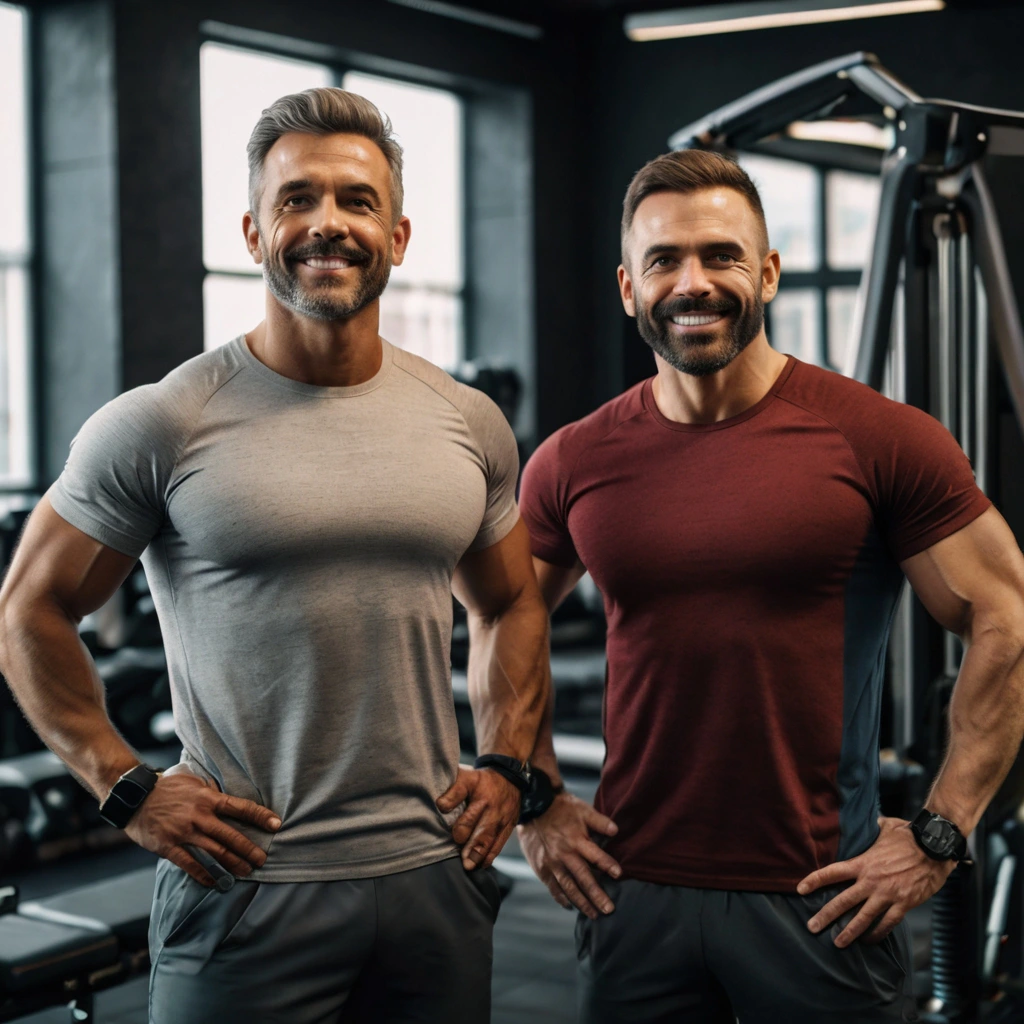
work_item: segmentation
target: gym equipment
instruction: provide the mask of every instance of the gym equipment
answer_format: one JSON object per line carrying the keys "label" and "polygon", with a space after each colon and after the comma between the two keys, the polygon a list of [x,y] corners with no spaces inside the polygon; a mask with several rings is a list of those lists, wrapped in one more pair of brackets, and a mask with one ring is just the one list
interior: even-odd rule
{"label": "gym equipment", "polygon": [[149,970],[148,926],[156,867],[148,867],[101,883],[90,885],[57,896],[19,904],[15,887],[0,888],[0,1021],[11,1021],[49,1007],[68,1005],[71,1022],[93,1022],[93,993],[122,983]]}
{"label": "gym equipment", "polygon": [[[670,140],[671,147],[755,151],[853,170],[879,172],[882,186],[873,250],[861,280],[846,373],[875,388],[931,411],[949,428],[973,462],[979,487],[986,488],[989,466],[990,335],[995,344],[1017,420],[1024,425],[1024,332],[1010,279],[1001,234],[983,163],[985,157],[1024,156],[1024,114],[940,100],[924,100],[886,70],[873,54],[853,53],[806,69],[756,91],[677,131]],[[1017,769],[970,840],[978,871],[956,870],[933,900],[933,996],[924,1019],[940,1024],[974,1020],[983,1009],[988,1020],[1024,1017],[1024,964],[999,955],[1004,927],[1020,927],[1021,891],[1016,866],[1023,851],[1010,816],[1024,806],[1024,779]],[[959,665],[959,643],[951,634],[944,639],[944,674],[928,687],[921,651],[927,651],[929,623],[904,595],[893,637],[899,656],[893,659],[895,755],[901,763],[914,743],[924,750],[928,775],[934,774],[945,746],[945,711]],[[884,153],[858,145],[795,138],[787,129],[794,123],[838,118],[888,128],[893,142]],[[919,737],[921,704],[926,703],[925,736]]]}

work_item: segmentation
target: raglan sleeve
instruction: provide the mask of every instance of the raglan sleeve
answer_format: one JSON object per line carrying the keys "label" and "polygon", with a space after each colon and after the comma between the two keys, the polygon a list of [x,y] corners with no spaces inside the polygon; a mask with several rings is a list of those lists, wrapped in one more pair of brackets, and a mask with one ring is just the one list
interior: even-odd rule
{"label": "raglan sleeve", "polygon": [[484,549],[497,543],[508,534],[520,519],[516,496],[519,468],[518,446],[513,431],[498,406],[481,392],[468,388],[472,392],[463,409],[482,453],[487,483],[486,505],[480,527],[468,550],[473,551]]}
{"label": "raglan sleeve", "polygon": [[567,504],[568,478],[571,468],[567,464],[565,428],[542,442],[528,461],[524,471],[520,492],[521,512],[530,534],[532,552],[535,557],[549,563],[567,568],[575,566],[579,558],[568,527]]}
{"label": "raglan sleeve", "polygon": [[893,556],[898,562],[910,558],[968,525],[992,505],[977,485],[970,461],[947,429],[933,417],[915,407],[890,403],[892,410],[884,429],[877,430],[876,452],[870,472],[876,492],[878,522]]}
{"label": "raglan sleeve", "polygon": [[175,419],[155,396],[151,385],[123,394],[101,408],[88,419],[73,440],[65,468],[47,493],[54,510],[66,521],[99,542],[128,556],[139,557],[161,528],[165,517],[165,493],[174,462]]}

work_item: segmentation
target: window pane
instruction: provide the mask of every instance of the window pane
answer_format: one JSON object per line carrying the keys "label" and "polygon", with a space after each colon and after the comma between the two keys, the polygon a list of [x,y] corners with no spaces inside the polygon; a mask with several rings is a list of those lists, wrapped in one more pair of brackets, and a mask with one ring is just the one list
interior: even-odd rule
{"label": "window pane", "polygon": [[204,263],[208,269],[252,271],[255,267],[244,243],[241,226],[243,214],[248,209],[246,144],[263,109],[281,96],[309,88],[331,85],[331,73],[326,67],[206,42],[201,48],[201,93]]}
{"label": "window pane", "polygon": [[457,342],[462,336],[462,299],[457,295],[418,286],[406,287],[393,284],[382,294],[380,334],[396,346],[421,356],[439,366],[452,370],[460,362],[461,350]]}
{"label": "window pane", "polygon": [[214,274],[207,274],[204,283],[204,349],[209,351],[252,329],[264,319],[264,288],[263,279],[259,277],[242,277]]}
{"label": "window pane", "polygon": [[462,116],[460,99],[452,93],[350,71],[344,78],[344,87],[369,99],[390,117],[397,137],[404,150],[404,212],[412,223],[411,242],[403,265],[393,270],[391,280],[404,285],[436,285],[458,290],[463,284],[462,249],[462,219],[463,199],[462,170]]}
{"label": "window pane", "polygon": [[24,268],[9,267],[0,271],[0,480],[7,484],[26,484],[30,482],[30,442],[28,433],[30,388],[28,360],[28,274]]}
{"label": "window pane", "polygon": [[743,155],[739,161],[758,187],[764,209],[771,246],[779,251],[783,271],[816,271],[821,263],[819,240],[820,228],[820,179],[818,171],[813,167],[795,162],[757,155]]}
{"label": "window pane", "polygon": [[828,362],[831,367],[841,371],[845,363],[846,354],[850,344],[858,289],[851,287],[836,287],[829,290],[827,294],[828,350]]}
{"label": "window pane", "polygon": [[27,124],[26,114],[25,17],[21,9],[0,3],[0,155],[0,193],[3,197],[3,213],[0,217],[0,253],[26,254],[28,250],[28,221]]}
{"label": "window pane", "polygon": [[820,292],[812,289],[784,289],[779,291],[769,307],[771,326],[770,342],[776,350],[785,354],[791,354],[807,363],[821,364],[822,358],[820,339]]}
{"label": "window pane", "polygon": [[835,269],[858,269],[865,266],[870,252],[880,196],[880,180],[872,176],[843,171],[833,171],[828,174],[826,189],[828,254],[828,264]]}

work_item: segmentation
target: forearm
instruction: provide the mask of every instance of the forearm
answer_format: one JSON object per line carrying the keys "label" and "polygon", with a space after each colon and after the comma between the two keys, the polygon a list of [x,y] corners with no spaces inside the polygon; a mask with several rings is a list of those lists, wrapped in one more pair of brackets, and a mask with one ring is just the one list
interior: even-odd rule
{"label": "forearm", "polygon": [[965,834],[974,829],[1016,758],[1024,731],[1024,654],[1018,634],[992,629],[983,633],[967,646],[949,707],[949,743],[943,765],[933,784],[927,803],[928,809],[956,823]]}
{"label": "forearm", "polygon": [[103,686],[91,657],[79,638],[75,621],[56,605],[41,599],[15,611],[6,606],[0,618],[0,668],[25,716],[46,744],[99,799],[104,798],[121,773],[138,763],[138,757],[114,728],[106,712]]}
{"label": "forearm", "polygon": [[547,609],[534,593],[527,593],[500,615],[488,620],[470,614],[470,654],[468,670],[469,693],[476,727],[478,752],[505,754],[524,761],[533,755],[539,729],[550,701],[549,627]]}

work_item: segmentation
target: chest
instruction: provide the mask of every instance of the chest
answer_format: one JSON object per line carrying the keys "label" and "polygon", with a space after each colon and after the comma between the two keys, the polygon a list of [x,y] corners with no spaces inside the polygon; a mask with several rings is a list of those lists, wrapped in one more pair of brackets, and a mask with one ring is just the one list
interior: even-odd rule
{"label": "chest", "polygon": [[256,420],[241,417],[200,428],[179,464],[167,503],[169,524],[177,544],[191,556],[221,567],[247,568],[266,560],[384,559],[393,564],[428,561],[454,565],[478,532],[486,504],[485,466],[456,411],[434,411],[421,422],[405,417],[400,430],[372,410],[351,411],[344,402],[326,401],[311,407],[287,408]]}
{"label": "chest", "polygon": [[703,434],[668,434],[637,457],[584,464],[572,496],[567,520],[579,554],[607,598],[626,601],[630,596],[731,591],[746,587],[768,590],[795,588],[810,594],[839,587],[848,577],[872,525],[873,514],[855,459],[841,436],[826,430],[765,430],[730,437],[726,431]]}

